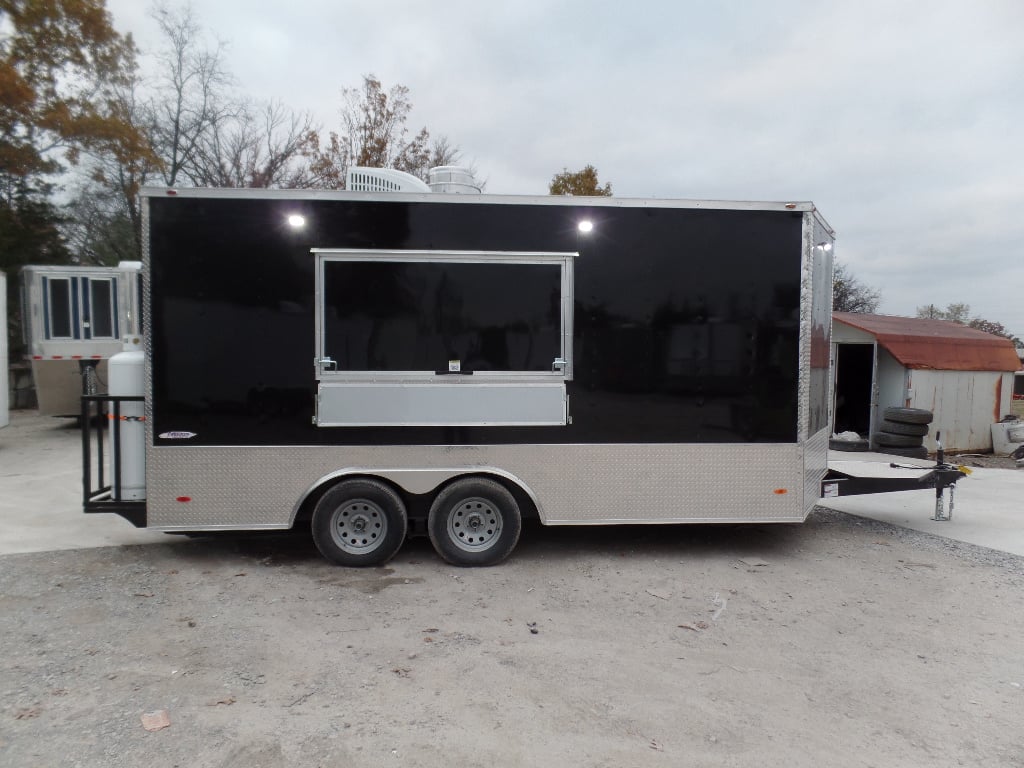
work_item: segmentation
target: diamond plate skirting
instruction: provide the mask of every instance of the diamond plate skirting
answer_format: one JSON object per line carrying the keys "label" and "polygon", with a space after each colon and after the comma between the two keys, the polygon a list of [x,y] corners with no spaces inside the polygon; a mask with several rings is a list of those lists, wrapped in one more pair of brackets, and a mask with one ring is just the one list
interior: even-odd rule
{"label": "diamond plate skirting", "polygon": [[807,441],[804,446],[804,474],[805,478],[804,495],[804,516],[807,516],[820,498],[821,483],[827,471],[829,429],[827,428],[818,432]]}
{"label": "diamond plate skirting", "polygon": [[[433,489],[455,473],[493,471],[516,480],[535,498],[542,521],[547,524],[759,522],[798,522],[804,520],[816,500],[827,449],[827,438],[816,436],[809,444],[573,445],[302,447],[150,447],[147,453],[148,523],[152,528],[190,530],[213,528],[289,528],[302,498],[324,478],[351,473],[377,473],[418,494]],[[805,470],[805,447],[809,464]]]}

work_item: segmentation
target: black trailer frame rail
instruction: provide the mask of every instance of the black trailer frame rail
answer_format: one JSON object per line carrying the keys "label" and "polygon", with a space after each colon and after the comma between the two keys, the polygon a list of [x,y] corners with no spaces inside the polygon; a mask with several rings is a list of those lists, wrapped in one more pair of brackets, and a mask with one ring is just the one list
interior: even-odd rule
{"label": "black trailer frame rail", "polygon": [[[147,525],[146,504],[145,500],[126,500],[120,496],[122,451],[120,430],[113,427],[124,419],[141,419],[145,417],[123,416],[121,412],[122,402],[144,402],[144,396],[114,396],[106,394],[82,395],[81,402],[81,417],[83,457],[83,508],[85,513],[116,513],[137,527],[143,528]],[[109,483],[104,445],[108,427],[111,437],[111,446],[109,460]]]}

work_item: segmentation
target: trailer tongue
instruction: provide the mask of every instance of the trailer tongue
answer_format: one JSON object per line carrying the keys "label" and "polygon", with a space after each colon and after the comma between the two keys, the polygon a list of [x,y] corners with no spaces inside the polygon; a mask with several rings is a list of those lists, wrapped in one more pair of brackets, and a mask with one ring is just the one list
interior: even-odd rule
{"label": "trailer tongue", "polygon": [[[935,505],[932,521],[950,521],[953,517],[955,484],[971,473],[967,467],[949,464],[945,461],[940,432],[936,434],[938,450],[934,465],[924,461],[910,461],[905,463],[885,462],[884,457],[862,455],[859,461],[830,460],[828,471],[821,483],[821,498],[831,498],[843,496],[893,492],[933,488],[935,492]],[[947,488],[949,493],[947,509],[944,501]],[[847,458],[851,454],[841,454]]]}

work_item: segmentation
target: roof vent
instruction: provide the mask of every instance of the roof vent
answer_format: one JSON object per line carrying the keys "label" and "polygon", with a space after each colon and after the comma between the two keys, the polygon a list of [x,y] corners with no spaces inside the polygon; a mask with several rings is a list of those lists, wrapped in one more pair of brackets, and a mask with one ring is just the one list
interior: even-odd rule
{"label": "roof vent", "polygon": [[436,193],[481,194],[482,188],[478,181],[474,178],[472,171],[468,168],[456,166],[439,166],[430,169],[428,174],[430,190]]}
{"label": "roof vent", "polygon": [[398,170],[386,168],[350,167],[347,172],[346,183],[346,189],[350,191],[367,192],[430,192],[431,188],[421,180],[411,174]]}

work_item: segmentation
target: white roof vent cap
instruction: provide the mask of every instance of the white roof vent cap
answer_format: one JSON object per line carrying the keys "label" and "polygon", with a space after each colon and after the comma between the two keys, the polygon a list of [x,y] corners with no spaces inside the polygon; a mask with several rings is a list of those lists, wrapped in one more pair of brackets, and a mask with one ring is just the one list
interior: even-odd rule
{"label": "white roof vent cap", "polygon": [[439,166],[429,169],[428,176],[430,190],[436,193],[481,194],[482,188],[469,168],[457,166]]}

